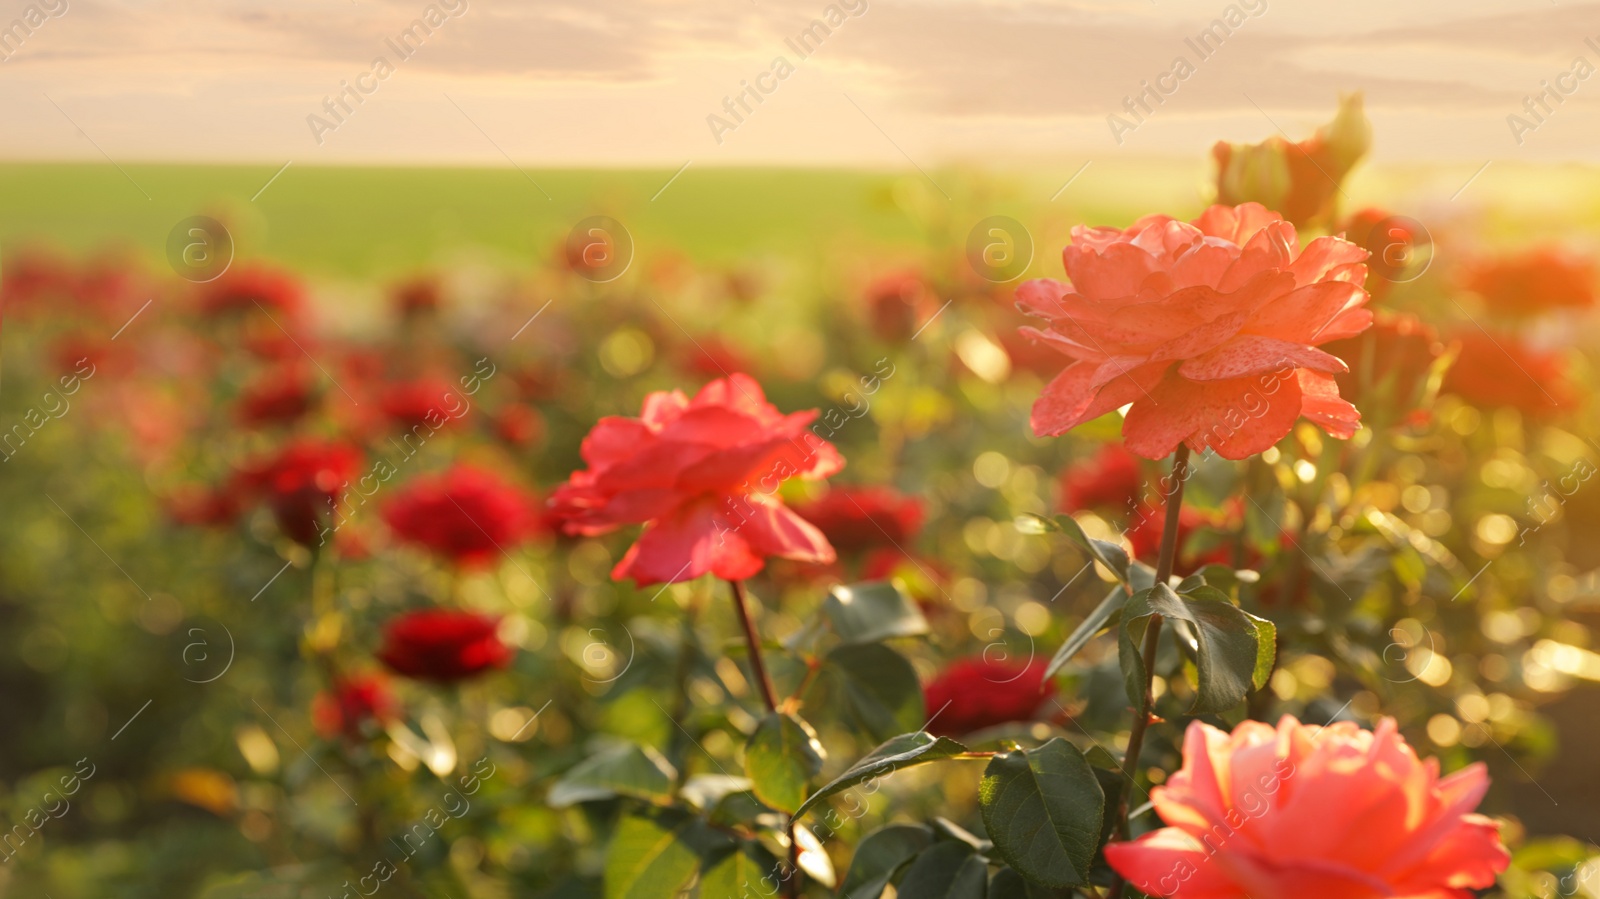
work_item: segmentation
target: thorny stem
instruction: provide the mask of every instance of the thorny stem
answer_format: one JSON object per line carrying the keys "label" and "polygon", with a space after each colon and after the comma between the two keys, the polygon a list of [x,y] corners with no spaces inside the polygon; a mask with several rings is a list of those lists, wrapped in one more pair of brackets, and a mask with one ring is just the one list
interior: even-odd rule
{"label": "thorny stem", "polygon": [[[1160,615],[1152,615],[1146,629],[1142,649],[1144,669],[1144,680],[1141,706],[1134,717],[1123,765],[1129,788],[1121,792],[1117,819],[1119,836],[1125,840],[1128,835],[1128,810],[1131,788],[1136,781],[1138,765],[1153,706],[1152,686],[1156,657],[1163,620]],[[1166,498],[1164,525],[1154,583],[1165,586],[1171,577],[1175,562],[1179,533],[1179,522],[1184,486],[1188,476],[1189,447],[1180,443],[1173,457],[1172,478],[1172,493]],[[1119,899],[1124,885],[1120,877],[1115,880],[1110,893],[1111,899]]]}
{"label": "thorny stem", "polygon": [[[738,580],[729,580],[735,607],[743,629],[749,654],[750,667],[759,692],[769,713],[776,714],[779,709],[776,694],[764,663],[758,633],[749,614],[749,605],[742,582]],[[786,827],[789,845],[789,875],[784,881],[784,895],[789,899],[795,899],[800,896],[802,876],[798,866],[799,848],[795,835],[795,826],[792,817]]]}

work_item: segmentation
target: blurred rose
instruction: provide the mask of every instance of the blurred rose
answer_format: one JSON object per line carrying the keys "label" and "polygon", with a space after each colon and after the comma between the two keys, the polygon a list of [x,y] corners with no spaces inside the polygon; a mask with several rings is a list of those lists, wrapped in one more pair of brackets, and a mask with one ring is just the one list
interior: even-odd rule
{"label": "blurred rose", "polygon": [[1044,680],[1047,665],[1041,660],[1026,665],[975,658],[953,662],[924,688],[926,713],[931,720],[925,727],[928,732],[937,736],[956,737],[1005,723],[1033,721],[1043,703],[1055,694],[1055,684]]}
{"label": "blurred rose", "polygon": [[396,673],[412,678],[447,683],[473,678],[495,668],[506,668],[514,652],[497,637],[498,619],[478,613],[445,609],[430,609],[408,613],[391,620],[385,628],[384,642],[376,657]]}
{"label": "blurred rose", "polygon": [[919,272],[907,270],[880,276],[869,284],[865,292],[865,303],[869,322],[877,336],[886,342],[902,342],[912,337],[938,307],[937,299]]}
{"label": "blurred rose", "polygon": [[1063,257],[1072,286],[1051,280],[1028,281],[1018,289],[1019,304],[1048,322],[1046,329],[1023,332],[1075,360],[1047,386],[1032,411],[1034,433],[1053,437],[1131,402],[1121,430],[1128,450],[1146,458],[1162,459],[1183,443],[1198,452],[1210,447],[1226,459],[1242,459],[1273,447],[1303,415],[1335,437],[1348,438],[1358,427],[1359,411],[1340,397],[1333,375],[1347,370],[1344,363],[1313,345],[1359,334],[1371,321],[1363,288],[1365,251],[1342,239],[1322,236],[1300,250],[1294,226],[1253,202],[1234,208],[1214,205],[1191,224],[1151,215],[1127,229],[1077,227]]}
{"label": "blurred rose", "polygon": [[1532,417],[1547,417],[1576,407],[1578,403],[1577,389],[1567,377],[1567,363],[1561,353],[1540,351],[1524,344],[1518,337],[1504,333],[1493,334],[1476,328],[1466,328],[1455,334],[1460,353],[1445,375],[1442,390],[1485,408],[1513,407]]}
{"label": "blurred rose", "polygon": [[462,415],[467,407],[466,402],[460,397],[452,383],[441,378],[425,377],[419,379],[390,383],[381,388],[379,402],[383,414],[395,425],[408,431],[421,426],[436,429]]}
{"label": "blurred rose", "polygon": [[732,344],[715,335],[702,335],[679,345],[678,352],[680,360],[679,365],[687,373],[704,377],[722,377],[732,372],[749,372],[755,368],[750,359]]}
{"label": "blurred rose", "polygon": [[230,525],[236,521],[241,511],[240,501],[236,490],[216,489],[199,485],[185,485],[173,491],[163,502],[165,512],[174,523],[187,526],[221,526]]}
{"label": "blurred rose", "polygon": [[411,318],[438,311],[441,304],[441,289],[437,279],[430,276],[420,276],[399,284],[393,289],[393,299],[396,310],[405,318]]}
{"label": "blurred rose", "polygon": [[1381,417],[1391,411],[1398,413],[1399,419],[1411,423],[1427,421],[1428,409],[1418,408],[1426,381],[1435,362],[1445,351],[1435,331],[1415,316],[1380,313],[1368,333],[1327,344],[1324,349],[1344,361],[1351,369],[1336,376],[1340,393],[1359,407],[1377,408]]}
{"label": "blurred rose", "polygon": [[319,545],[323,523],[333,518],[336,506],[351,478],[356,476],[362,460],[361,452],[352,446],[301,438],[283,447],[273,456],[259,460],[243,468],[234,481],[234,486],[246,497],[262,497],[271,509],[284,535],[306,546]]}
{"label": "blurred rose", "polygon": [[522,404],[512,403],[506,405],[493,416],[491,423],[494,434],[501,440],[514,447],[525,448],[536,445],[543,440],[545,433],[545,423],[543,417],[536,409]]}
{"label": "blurred rose", "polygon": [[1060,476],[1060,502],[1063,510],[1070,512],[1089,509],[1112,508],[1122,511],[1131,510],[1144,486],[1139,459],[1120,444],[1105,444],[1091,460],[1076,463],[1063,470]]}
{"label": "blurred rose", "polygon": [[1394,719],[1383,718],[1372,733],[1348,721],[1320,728],[1284,715],[1276,729],[1257,721],[1243,721],[1230,735],[1198,720],[1190,724],[1185,736],[1182,769],[1150,792],[1156,811],[1168,825],[1130,842],[1113,842],[1105,848],[1106,859],[1127,881],[1150,895],[1239,899],[1246,897],[1428,897],[1432,899],[1469,899],[1471,890],[1491,887],[1510,860],[1493,820],[1473,813],[1490,784],[1481,761],[1440,779],[1437,760],[1421,761],[1399,734]]}
{"label": "blurred rose", "polygon": [[403,541],[420,546],[458,567],[479,567],[522,543],[540,528],[534,498],[490,472],[465,464],[457,464],[443,475],[421,476],[404,485],[398,494],[382,507],[382,517]]}
{"label": "blurred rose", "polygon": [[1280,213],[1286,220],[1300,227],[1329,224],[1334,218],[1341,182],[1371,146],[1371,127],[1363,111],[1362,97],[1357,94],[1343,97],[1335,119],[1306,140],[1294,144],[1278,134],[1259,144],[1250,145],[1219,142],[1212,148],[1217,167],[1217,203],[1230,206],[1254,201]]}
{"label": "blurred rose", "polygon": [[1555,247],[1537,247],[1521,253],[1479,263],[1468,267],[1464,280],[1466,288],[1480,295],[1490,313],[1509,318],[1526,317],[1561,308],[1587,308],[1594,305],[1596,272],[1593,260],[1573,255]]}
{"label": "blurred rose", "polygon": [[304,366],[290,362],[270,368],[246,385],[238,399],[235,414],[240,423],[252,426],[293,423],[303,417],[314,407],[317,398],[312,377]]}
{"label": "blurred rose", "polygon": [[362,738],[368,721],[382,727],[396,716],[397,704],[385,680],[375,673],[339,679],[331,691],[322,691],[315,696],[312,706],[312,721],[319,734],[325,739],[332,739],[342,736],[352,741]]}
{"label": "blurred rose", "polygon": [[794,511],[819,529],[837,551],[852,553],[887,545],[897,548],[916,537],[922,525],[924,512],[922,499],[881,486],[862,487],[833,487],[819,498],[796,505]]}
{"label": "blurred rose", "polygon": [[832,562],[836,553],[819,530],[787,508],[775,494],[779,484],[791,477],[822,479],[840,470],[844,461],[833,446],[806,431],[817,415],[816,410],[785,415],[767,402],[759,384],[744,374],[708,383],[691,401],[680,391],[652,393],[645,398],[641,418],[608,417],[600,420],[583,441],[581,453],[590,468],[576,472],[555,492],[551,503],[570,534],[597,535],[634,523],[646,523],[643,533],[611,573],[614,578],[631,578],[639,585],[692,580],[709,572],[722,579],[741,580],[761,571],[768,556],[811,562]]}
{"label": "blurred rose", "polygon": [[279,316],[279,321],[286,319],[298,319],[304,311],[306,301],[303,287],[297,278],[290,273],[260,265],[236,265],[216,280],[203,287],[200,300],[202,312],[213,316],[258,311],[263,307],[269,312]]}

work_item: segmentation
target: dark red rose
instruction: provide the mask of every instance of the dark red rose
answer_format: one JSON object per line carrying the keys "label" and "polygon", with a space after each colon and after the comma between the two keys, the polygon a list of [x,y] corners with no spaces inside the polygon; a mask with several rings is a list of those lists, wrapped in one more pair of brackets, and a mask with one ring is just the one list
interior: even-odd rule
{"label": "dark red rose", "polygon": [[1033,720],[1040,708],[1055,692],[1055,684],[1044,680],[1046,663],[1038,661],[1025,665],[975,658],[952,663],[924,688],[927,715],[931,720],[926,729],[936,736],[956,737],[1009,722]]}
{"label": "dark red rose", "polygon": [[436,429],[461,416],[467,406],[450,382],[442,379],[427,377],[414,380],[388,384],[381,391],[379,404],[383,412],[395,425],[408,430],[421,426]]}
{"label": "dark red rose", "polygon": [[795,505],[795,512],[817,527],[838,552],[857,552],[884,546],[898,547],[915,538],[922,525],[924,513],[922,500],[885,487],[835,487],[816,500]]}
{"label": "dark red rose", "polygon": [[396,716],[397,704],[384,677],[374,674],[339,679],[331,691],[318,692],[312,703],[312,721],[319,734],[329,740],[342,736],[352,740],[360,739],[369,722],[382,726]]}
{"label": "dark red rose", "polygon": [[242,424],[254,426],[291,423],[303,417],[314,407],[317,398],[312,377],[306,368],[297,364],[286,364],[272,368],[246,385],[239,398],[235,415]]}
{"label": "dark red rose", "polygon": [[1595,304],[1596,267],[1592,260],[1573,255],[1555,247],[1537,247],[1516,255],[1502,257],[1472,267],[1466,272],[1465,287],[1480,295],[1491,313],[1509,318],[1522,318],[1561,308],[1588,308]]}
{"label": "dark red rose", "polygon": [[1373,327],[1365,334],[1326,344],[1324,350],[1346,362],[1350,371],[1335,375],[1341,394],[1359,407],[1372,408],[1379,418],[1396,409],[1406,421],[1426,420],[1427,410],[1418,408],[1424,386],[1434,363],[1442,354],[1444,349],[1433,329],[1414,316],[1381,313],[1376,315]]}
{"label": "dark red rose", "polygon": [[920,274],[914,271],[901,271],[879,277],[868,286],[865,292],[865,304],[869,321],[875,333],[885,341],[903,341],[913,336],[938,307],[935,296]]}
{"label": "dark red rose", "polygon": [[490,472],[461,463],[442,475],[419,477],[405,486],[400,493],[383,507],[382,514],[389,527],[403,540],[424,548],[457,566],[479,567],[524,541],[541,527],[535,499]]}
{"label": "dark red rose", "polygon": [[439,283],[434,277],[421,276],[397,285],[393,293],[395,307],[403,317],[409,318],[436,311],[440,308],[442,293]]}
{"label": "dark red rose", "polygon": [[384,644],[376,656],[389,668],[399,674],[412,678],[447,683],[475,677],[493,668],[505,668],[509,663],[514,652],[497,638],[498,619],[483,614],[446,609],[429,609],[403,615],[390,621],[385,630]]}
{"label": "dark red rose", "polygon": [[262,497],[272,510],[283,534],[305,546],[319,545],[323,523],[334,518],[336,505],[349,481],[357,475],[362,459],[360,451],[348,445],[304,439],[288,444],[274,456],[254,463],[244,468],[236,478],[235,487],[248,497]]}
{"label": "dark red rose", "polygon": [[42,299],[58,299],[76,292],[76,277],[71,267],[62,259],[46,252],[32,251],[6,257],[0,276],[0,298],[6,306],[15,310],[29,307]]}
{"label": "dark red rose", "polygon": [[1077,463],[1064,470],[1060,477],[1060,497],[1063,508],[1068,512],[1098,508],[1114,508],[1120,511],[1131,510],[1144,485],[1139,458],[1130,452],[1120,443],[1111,443],[1103,446],[1092,460]]}
{"label": "dark red rose", "polygon": [[1534,417],[1547,417],[1575,407],[1578,402],[1577,390],[1568,378],[1566,359],[1558,352],[1545,352],[1526,345],[1517,337],[1506,333],[1491,334],[1476,328],[1467,328],[1457,333],[1459,355],[1446,374],[1441,390],[1457,395],[1475,405],[1487,408],[1510,407]]}

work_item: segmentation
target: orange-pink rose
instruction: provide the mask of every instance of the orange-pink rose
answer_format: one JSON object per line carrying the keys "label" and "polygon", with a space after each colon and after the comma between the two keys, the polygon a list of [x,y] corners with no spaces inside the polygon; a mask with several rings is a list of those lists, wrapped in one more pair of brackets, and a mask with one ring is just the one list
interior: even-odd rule
{"label": "orange-pink rose", "polygon": [[1470,899],[1469,890],[1489,887],[1510,862],[1494,821],[1473,812],[1489,786],[1484,767],[1478,762],[1441,779],[1436,759],[1420,760],[1389,718],[1381,720],[1373,732],[1346,721],[1321,728],[1285,716],[1276,729],[1262,722],[1244,721],[1230,734],[1196,721],[1186,731],[1183,768],[1150,795],[1166,826],[1130,842],[1109,844],[1104,852],[1110,865],[1133,885],[1154,896],[1206,899],[1289,897],[1296,899]]}
{"label": "orange-pink rose", "polygon": [[1184,442],[1197,452],[1209,447],[1228,459],[1243,459],[1275,445],[1303,415],[1335,437],[1348,438],[1359,426],[1359,411],[1339,396],[1334,376],[1349,370],[1345,363],[1316,346],[1363,332],[1372,321],[1364,288],[1366,250],[1338,237],[1319,237],[1301,250],[1294,226],[1257,203],[1212,207],[1191,223],[1150,215],[1126,229],[1077,227],[1063,257],[1071,285],[1049,280],[1030,281],[1017,290],[1020,308],[1047,321],[1044,329],[1024,328],[1023,333],[1074,360],[1048,384],[1032,411],[1032,429],[1041,436],[1055,436],[1117,408],[1132,404],[1121,427],[1127,449],[1149,459],[1163,458]]}

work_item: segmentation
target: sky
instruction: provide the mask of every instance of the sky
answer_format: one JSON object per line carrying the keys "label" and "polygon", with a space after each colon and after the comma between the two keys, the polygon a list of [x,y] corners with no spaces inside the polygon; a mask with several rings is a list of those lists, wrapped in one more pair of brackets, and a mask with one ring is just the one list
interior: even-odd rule
{"label": "sky", "polygon": [[[0,0],[0,114],[7,125],[0,156],[11,159],[361,164],[431,163],[559,166],[797,165],[934,166],[958,161],[1000,165],[1111,155],[1196,155],[1218,139],[1255,142],[1280,131],[1298,139],[1331,116],[1341,92],[1362,90],[1378,137],[1373,156],[1378,161],[1596,161],[1600,80],[1600,5],[1550,1],[1257,0],[1230,4],[1212,0],[671,0],[280,0],[270,3],[157,0]],[[1138,119],[1127,108],[1147,84],[1168,86]],[[1535,120],[1523,102],[1548,84],[1559,91]],[[1206,46],[1195,38],[1219,19]]]}

